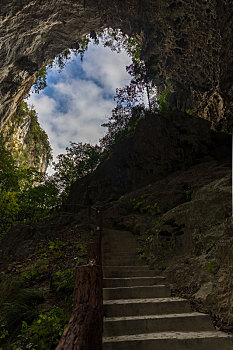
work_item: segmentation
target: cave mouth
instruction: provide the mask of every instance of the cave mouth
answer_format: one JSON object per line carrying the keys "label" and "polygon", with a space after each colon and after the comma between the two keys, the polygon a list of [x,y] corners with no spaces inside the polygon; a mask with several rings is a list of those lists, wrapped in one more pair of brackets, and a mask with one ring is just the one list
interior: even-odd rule
{"label": "cave mouth", "polygon": [[209,121],[219,130],[232,131],[232,66],[232,49],[233,41],[228,39],[232,36],[232,16],[233,8],[231,2],[209,1],[180,1],[176,4],[174,0],[164,1],[110,1],[104,0],[66,1],[50,2],[45,0],[42,6],[40,1],[26,2],[20,2],[14,1],[10,6],[8,0],[3,0],[1,6],[0,26],[2,35],[0,58],[2,64],[0,72],[0,120],[2,129],[7,120],[15,111],[19,104],[28,92],[34,81],[36,73],[49,61],[68,47],[75,48],[81,37],[87,33],[100,31],[107,27],[121,28],[123,32],[133,37],[138,38],[142,45],[142,58],[151,65],[151,72],[157,81],[156,85],[165,88],[168,83],[174,93],[172,100],[173,105],[182,111],[194,110],[196,115]]}
{"label": "cave mouth", "polygon": [[[113,110],[119,102],[119,90],[127,86],[130,91],[126,101],[121,102],[125,107],[131,98],[130,103],[135,105],[142,104],[148,108],[148,89],[141,83],[132,97],[132,82],[136,77],[131,74],[133,65],[143,62],[139,59],[141,47],[136,40],[122,33],[120,29],[107,28],[98,35],[94,32],[83,37],[76,49],[67,49],[46,66],[42,68],[38,74],[36,82],[32,86],[29,95],[24,101],[37,111],[39,123],[48,135],[53,152],[54,160],[59,154],[64,153],[70,142],[77,142],[97,144],[104,135],[106,130],[102,126],[111,115]],[[50,174],[53,168],[48,168]],[[153,89],[150,87],[151,95]]]}

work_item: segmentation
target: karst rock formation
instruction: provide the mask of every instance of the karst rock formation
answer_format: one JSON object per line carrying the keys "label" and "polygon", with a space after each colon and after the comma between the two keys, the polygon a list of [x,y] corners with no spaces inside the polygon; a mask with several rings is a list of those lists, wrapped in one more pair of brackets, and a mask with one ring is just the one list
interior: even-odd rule
{"label": "karst rock formation", "polygon": [[232,35],[233,23],[232,19],[233,11],[233,2],[228,0],[165,0],[39,0],[2,0],[0,12],[0,112],[1,127],[14,112],[17,106],[29,91],[38,70],[66,48],[76,48],[82,35],[95,31],[99,32],[106,27],[119,28],[124,32],[139,39],[142,44],[142,55],[160,88],[167,84],[173,92],[170,103],[182,110],[193,109],[200,116],[211,121],[216,128],[229,131],[232,126],[233,59],[232,50],[233,46]]}

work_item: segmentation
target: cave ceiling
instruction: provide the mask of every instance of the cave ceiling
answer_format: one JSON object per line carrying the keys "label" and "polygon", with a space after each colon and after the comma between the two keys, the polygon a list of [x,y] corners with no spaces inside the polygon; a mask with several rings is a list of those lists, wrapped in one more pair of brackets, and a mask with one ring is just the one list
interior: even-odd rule
{"label": "cave ceiling", "polygon": [[66,48],[75,48],[82,35],[95,31],[99,32],[106,27],[119,28],[124,32],[141,40],[142,44],[142,58],[147,61],[156,82],[161,90],[166,84],[173,91],[171,103],[182,110],[193,109],[198,116],[210,120],[216,128],[228,130],[232,128],[233,104],[232,100],[233,90],[233,1],[229,0],[121,0],[25,0],[1,0],[0,19],[0,113],[1,126],[14,112],[17,106],[29,91],[38,70]]}

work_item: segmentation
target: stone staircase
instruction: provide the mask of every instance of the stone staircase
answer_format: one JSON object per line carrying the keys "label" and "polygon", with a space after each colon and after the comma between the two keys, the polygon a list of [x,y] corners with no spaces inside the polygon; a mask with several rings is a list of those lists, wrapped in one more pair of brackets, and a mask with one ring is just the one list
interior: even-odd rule
{"label": "stone staircase", "polygon": [[103,260],[104,288],[103,292],[104,300],[104,327],[103,350],[208,350],[233,350],[233,338],[224,332],[216,332],[208,315],[192,311],[188,301],[180,298],[171,297],[171,292],[164,276],[157,276],[155,271],[151,270],[138,259],[137,252],[137,243],[132,233],[126,231],[104,230],[103,239]]}

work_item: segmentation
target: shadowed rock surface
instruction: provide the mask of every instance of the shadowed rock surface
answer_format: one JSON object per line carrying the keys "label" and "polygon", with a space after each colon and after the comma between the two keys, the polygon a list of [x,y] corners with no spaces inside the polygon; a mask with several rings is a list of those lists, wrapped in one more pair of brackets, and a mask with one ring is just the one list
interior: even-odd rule
{"label": "shadowed rock surface", "polygon": [[137,37],[142,43],[142,56],[147,61],[149,71],[159,88],[163,89],[166,80],[173,92],[171,99],[172,104],[184,110],[191,109],[195,110],[197,115],[209,120],[218,128],[231,130],[232,124],[233,55],[232,42],[233,23],[232,19],[233,5],[231,1],[208,0],[204,1],[144,0],[111,1],[107,0],[49,1],[33,1],[29,0],[15,1],[2,0],[0,16],[1,47],[0,54],[1,65],[0,70],[0,118],[3,123],[15,110],[19,103],[28,92],[35,79],[35,74],[38,70],[66,48],[76,48],[82,35],[95,31],[99,31],[108,26],[121,29],[128,34]]}
{"label": "shadowed rock surface", "polygon": [[91,202],[116,200],[122,195],[135,190],[162,178],[178,170],[184,170],[195,164],[206,162],[204,158],[220,160],[227,157],[230,163],[230,152],[231,136],[222,134],[215,133],[210,130],[210,123],[200,118],[189,116],[179,112],[175,112],[166,117],[156,114],[147,114],[146,118],[140,122],[133,137],[127,138],[120,143],[116,144],[108,158],[103,161],[94,173],[73,185],[68,200],[68,204],[76,204],[81,203],[88,204],[87,197]]}

